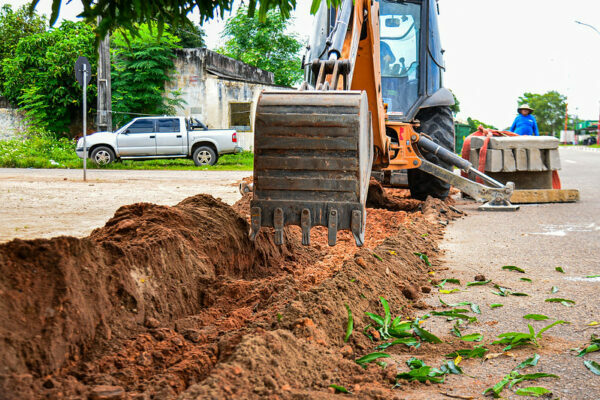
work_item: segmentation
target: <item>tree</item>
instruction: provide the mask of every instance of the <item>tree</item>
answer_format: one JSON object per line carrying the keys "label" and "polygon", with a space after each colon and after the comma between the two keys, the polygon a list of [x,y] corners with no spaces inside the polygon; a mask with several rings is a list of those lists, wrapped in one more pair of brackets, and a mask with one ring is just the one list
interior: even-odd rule
{"label": "tree", "polygon": [[174,113],[174,107],[181,103],[178,97],[179,92],[172,92],[165,97],[165,84],[170,81],[170,74],[174,67],[175,49],[180,47],[178,38],[167,31],[162,34],[160,38],[156,38],[147,24],[136,27],[137,37],[128,32],[119,31],[113,36],[111,48],[113,62],[111,78],[112,85],[114,120],[116,124],[126,121],[137,113],[155,115]]}
{"label": "tree", "polygon": [[169,29],[172,34],[180,39],[179,46],[183,48],[196,48],[205,47],[205,32],[200,26],[196,25],[186,26],[173,27]]}
{"label": "tree", "polygon": [[[213,18],[216,13],[222,17],[226,11],[231,11],[235,0],[178,0],[144,1],[94,0],[80,0],[84,10],[80,16],[90,23],[94,23],[98,16],[102,16],[102,22],[97,28],[98,37],[104,37],[107,32],[114,31],[118,28],[125,28],[135,33],[138,24],[156,21],[158,25],[158,34],[162,33],[167,21],[172,26],[177,27],[185,25],[189,26],[193,24],[187,17],[188,13],[196,10],[199,14],[201,23]],[[249,0],[247,10],[251,18],[257,10],[260,19],[264,21],[269,10],[278,9],[284,18],[289,18],[291,12],[296,6],[296,0]],[[69,3],[72,0],[52,0],[52,11],[50,19],[50,25],[54,24],[58,18],[62,3]],[[312,0],[311,13],[315,14],[322,0]],[[328,5],[340,5],[341,0],[327,0]],[[35,8],[40,0],[31,0],[31,11]]]}
{"label": "tree", "polygon": [[451,106],[450,107],[455,117],[460,111],[460,102],[452,90],[450,90],[454,98],[455,104]]}
{"label": "tree", "polygon": [[226,41],[223,47],[217,50],[217,52],[267,71],[273,71],[276,85],[291,86],[300,81],[303,75],[299,53],[302,45],[295,35],[285,34],[290,19],[285,19],[282,15],[274,11],[269,11],[263,23],[257,16],[249,16],[246,7],[241,7],[235,15],[227,20],[222,36]]}
{"label": "tree", "polygon": [[564,125],[564,120],[566,105],[566,96],[563,95],[556,91],[550,91],[544,94],[524,93],[518,100],[518,105],[527,104],[535,110],[535,114],[538,124],[539,132],[549,133],[553,134],[561,130]]}
{"label": "tree", "polygon": [[97,55],[95,49],[95,40],[94,27],[83,22],[64,21],[59,28],[22,38],[15,49],[13,57],[2,60],[2,72],[5,79],[3,86],[3,93],[11,103],[19,106],[24,110],[29,121],[35,125],[55,133],[67,133],[72,120],[80,118],[82,91],[74,76],[74,64],[79,56],[86,56],[91,61],[92,75],[88,91],[88,107],[95,102],[96,82],[95,76]]}
{"label": "tree", "polygon": [[497,129],[497,128],[491,125],[485,123],[476,119],[469,117],[468,116],[467,121],[468,125],[471,132],[475,132],[478,130],[479,126],[481,126],[488,129]]}
{"label": "tree", "polygon": [[[35,34],[44,32],[46,29],[46,23],[44,18],[35,13],[32,14],[28,13],[26,7],[22,7],[16,11],[12,9],[11,5],[7,4],[0,8],[0,66],[4,59],[13,58],[18,44],[21,39]],[[0,94],[5,80],[0,67]]]}

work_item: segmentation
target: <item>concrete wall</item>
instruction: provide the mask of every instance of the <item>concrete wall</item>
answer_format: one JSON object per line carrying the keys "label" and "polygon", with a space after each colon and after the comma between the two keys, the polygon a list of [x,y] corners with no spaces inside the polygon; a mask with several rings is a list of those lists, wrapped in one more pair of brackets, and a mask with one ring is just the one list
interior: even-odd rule
{"label": "concrete wall", "polygon": [[274,85],[273,74],[203,48],[199,49],[182,49],[177,51],[177,58],[175,62],[175,74],[171,83],[167,88],[168,91],[177,90],[181,91],[181,97],[185,102],[178,111],[178,115],[197,118],[210,128],[219,129],[230,129],[230,102],[251,102],[251,112],[250,131],[246,132],[238,131],[238,139],[245,150],[252,150],[253,142],[253,119],[257,100],[261,91],[265,89],[283,89]]}
{"label": "concrete wall", "polygon": [[0,108],[0,140],[6,140],[11,138],[22,131],[25,126],[23,120],[23,116],[17,110],[9,108]]}

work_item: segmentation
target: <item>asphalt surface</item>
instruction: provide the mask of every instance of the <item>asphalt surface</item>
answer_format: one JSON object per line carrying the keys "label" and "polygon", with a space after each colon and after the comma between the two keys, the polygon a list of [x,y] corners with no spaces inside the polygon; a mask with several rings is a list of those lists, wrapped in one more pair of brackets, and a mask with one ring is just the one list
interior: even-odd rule
{"label": "asphalt surface", "polygon": [[[474,204],[458,206],[469,214],[449,226],[442,248],[446,250],[444,265],[448,270],[436,274],[436,279],[459,278],[462,285],[447,284],[445,289],[460,288],[461,292],[446,294],[439,293],[428,300],[431,306],[440,306],[438,297],[451,304],[469,300],[479,305],[482,313],[478,316],[479,322],[471,325],[463,333],[484,333],[483,343],[490,343],[499,334],[511,331],[528,332],[527,324],[531,323],[536,331],[556,320],[571,322],[553,328],[544,333],[540,348],[528,346],[488,361],[463,361],[463,368],[472,376],[457,378],[463,394],[480,398],[483,390],[499,381],[517,365],[535,352],[541,355],[538,366],[526,368],[523,373],[545,372],[559,375],[560,379],[545,378],[538,381],[520,383],[517,387],[542,386],[553,391],[553,398],[568,399],[600,399],[600,376],[592,374],[583,364],[583,360],[593,360],[600,363],[600,351],[580,357],[570,349],[583,346],[593,333],[600,336],[600,325],[588,326],[594,321],[600,322],[600,278],[585,278],[591,275],[600,275],[600,152],[590,152],[572,148],[561,148],[562,169],[560,173],[563,189],[580,189],[581,202],[566,204],[524,205],[515,213],[480,212]],[[492,293],[494,282],[515,292],[527,293],[527,297],[508,296],[504,297]],[[479,273],[493,281],[485,286],[464,286]],[[441,321],[433,323],[437,332],[448,332],[452,322]],[[524,314],[544,314],[550,318],[544,321],[534,321],[523,319]],[[563,298],[575,301],[575,305],[568,307],[559,303],[545,302],[550,298]],[[509,264],[526,270],[524,274],[501,269]],[[523,398],[507,388],[501,394],[506,398]],[[488,306],[493,303],[501,303],[503,307],[492,309]],[[472,379],[469,389],[465,389],[465,380]],[[552,294],[553,286],[559,290]],[[555,270],[560,266],[564,273]],[[527,277],[531,282],[520,280]]]}

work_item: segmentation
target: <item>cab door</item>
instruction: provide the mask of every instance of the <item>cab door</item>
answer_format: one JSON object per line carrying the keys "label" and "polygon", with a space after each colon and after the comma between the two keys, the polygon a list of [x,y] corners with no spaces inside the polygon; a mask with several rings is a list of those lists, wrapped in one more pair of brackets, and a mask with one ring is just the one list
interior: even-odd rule
{"label": "cab door", "polygon": [[181,126],[181,122],[179,118],[159,118],[157,121],[156,137],[157,155],[183,155],[187,153],[185,146],[185,139],[184,137],[185,133]]}
{"label": "cab door", "polygon": [[117,142],[120,156],[156,156],[156,136],[154,126],[154,119],[138,119],[118,135]]}

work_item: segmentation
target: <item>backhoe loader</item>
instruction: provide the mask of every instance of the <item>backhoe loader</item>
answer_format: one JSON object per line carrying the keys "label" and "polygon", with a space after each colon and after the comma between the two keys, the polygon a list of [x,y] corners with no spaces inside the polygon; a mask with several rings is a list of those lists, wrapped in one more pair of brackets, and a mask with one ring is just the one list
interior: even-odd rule
{"label": "backhoe loader", "polygon": [[[505,185],[485,175],[454,153],[453,94],[442,86],[443,61],[437,22],[438,9],[436,0],[343,0],[339,8],[327,7],[324,0],[315,17],[312,33],[303,62],[305,80],[297,91],[265,91],[260,94],[255,113],[255,159],[251,206],[251,239],[264,227],[274,227],[276,244],[283,243],[283,230],[286,225],[301,226],[303,244],[309,245],[311,228],[318,225],[328,227],[328,244],[334,246],[338,230],[351,230],[358,246],[363,245],[366,219],[365,203],[371,174],[407,170],[411,196],[421,199],[431,196],[445,199],[451,184],[480,202],[488,202],[483,208],[491,210],[515,210],[509,201],[514,186],[510,182]],[[490,186],[483,185],[452,173],[453,165],[477,176]]]}

